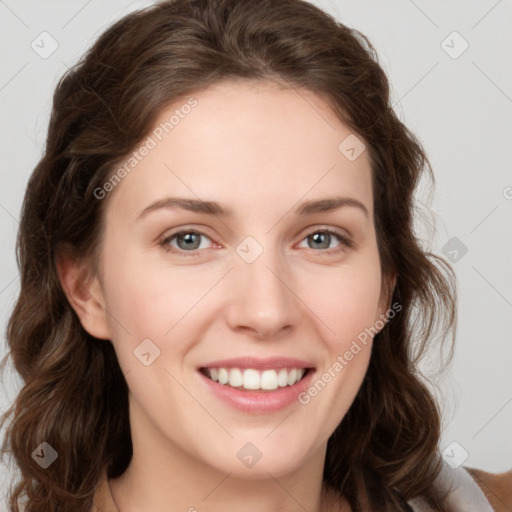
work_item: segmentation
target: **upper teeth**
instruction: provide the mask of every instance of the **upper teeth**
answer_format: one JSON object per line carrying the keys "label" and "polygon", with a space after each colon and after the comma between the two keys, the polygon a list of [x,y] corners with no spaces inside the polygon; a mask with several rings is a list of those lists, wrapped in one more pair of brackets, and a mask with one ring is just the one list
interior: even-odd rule
{"label": "upper teeth", "polygon": [[272,390],[281,387],[290,386],[301,380],[305,372],[305,368],[271,369],[260,371],[254,369],[226,368],[211,368],[206,370],[211,379],[222,384],[234,387],[242,387],[249,390],[256,390],[260,389],[267,390]]}

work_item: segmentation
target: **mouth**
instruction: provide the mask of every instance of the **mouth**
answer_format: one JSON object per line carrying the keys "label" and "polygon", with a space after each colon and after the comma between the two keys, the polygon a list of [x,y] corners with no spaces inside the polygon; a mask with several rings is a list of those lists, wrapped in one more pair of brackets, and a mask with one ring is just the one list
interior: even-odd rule
{"label": "mouth", "polygon": [[303,380],[315,368],[303,367],[271,368],[262,369],[234,367],[201,367],[199,370],[205,377],[219,384],[242,391],[250,391],[271,392],[283,388],[291,387]]}
{"label": "mouth", "polygon": [[246,414],[270,414],[281,411],[298,403],[297,398],[299,394],[305,391],[314,377],[316,369],[308,360],[286,357],[259,358],[250,356],[240,357],[211,361],[197,368],[202,382],[206,384],[205,391],[217,400],[221,401],[225,404]]}

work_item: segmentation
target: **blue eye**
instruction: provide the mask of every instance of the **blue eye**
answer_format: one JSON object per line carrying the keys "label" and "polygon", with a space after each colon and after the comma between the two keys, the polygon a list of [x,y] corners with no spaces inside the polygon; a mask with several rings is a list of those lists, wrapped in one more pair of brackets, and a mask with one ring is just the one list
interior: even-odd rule
{"label": "blue eye", "polygon": [[[201,248],[201,237],[210,238],[198,231],[190,230],[181,230],[163,239],[160,244],[165,250],[176,253],[181,256],[194,256],[197,254],[185,254],[188,252],[195,251]],[[178,245],[177,250],[169,243],[176,239]]]}
{"label": "blue eye", "polygon": [[[209,247],[201,247],[201,237],[212,241],[207,235],[199,231],[187,229],[178,231],[162,239],[159,243],[166,251],[171,252],[180,256],[189,257],[199,256],[198,251]],[[354,244],[352,240],[337,231],[327,228],[317,229],[309,233],[303,240],[312,240],[313,247],[309,246],[309,248],[315,249],[314,244],[318,244],[321,251],[315,251],[313,252],[327,253],[338,252],[344,248],[352,248]],[[333,237],[340,242],[339,246],[334,248],[330,247]],[[176,245],[170,243],[176,239]]]}
{"label": "blue eye", "polygon": [[[330,242],[332,241],[333,237],[337,239],[340,243],[340,245],[349,248],[353,248],[353,242],[349,238],[334,230],[327,228],[320,229],[313,231],[306,236],[304,240],[312,240],[312,244],[318,244],[322,247],[319,248],[327,250],[321,252],[331,252]],[[340,248],[334,248],[336,252]]]}

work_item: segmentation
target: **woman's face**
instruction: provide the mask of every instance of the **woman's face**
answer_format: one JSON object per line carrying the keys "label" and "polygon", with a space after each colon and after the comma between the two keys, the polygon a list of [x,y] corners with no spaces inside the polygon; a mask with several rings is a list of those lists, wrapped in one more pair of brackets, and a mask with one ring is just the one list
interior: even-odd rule
{"label": "woman's face", "polygon": [[[278,476],[291,472],[313,460],[322,461],[328,439],[352,403],[367,370],[375,326],[380,327],[388,305],[383,291],[374,223],[371,173],[367,150],[319,97],[309,92],[278,88],[268,82],[224,82],[162,110],[148,138],[144,140],[117,185],[103,187],[110,194],[97,285],[105,312],[105,336],[111,339],[130,390],[130,417],[135,455],[182,459],[246,477]],[[351,199],[332,208],[326,200]]]}

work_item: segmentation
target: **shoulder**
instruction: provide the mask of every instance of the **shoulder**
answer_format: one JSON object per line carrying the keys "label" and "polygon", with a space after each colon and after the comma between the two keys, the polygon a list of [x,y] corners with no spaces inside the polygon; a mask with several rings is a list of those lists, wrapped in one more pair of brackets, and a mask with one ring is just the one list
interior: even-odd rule
{"label": "shoulder", "polygon": [[493,508],[495,512],[510,512],[512,509],[512,469],[506,472],[500,473],[491,473],[475,468],[465,467],[465,468],[478,485]]}
{"label": "shoulder", "polygon": [[94,494],[93,503],[92,507],[91,512],[118,512],[117,508],[114,503],[111,495],[107,477],[105,472],[103,472],[97,484],[96,490]]}
{"label": "shoulder", "polygon": [[[444,498],[444,502],[447,509],[453,512],[512,512],[512,470],[499,474],[489,473],[479,469],[464,466],[454,469],[444,462],[435,482],[435,486]],[[422,495],[407,501],[413,512],[435,512]]]}

